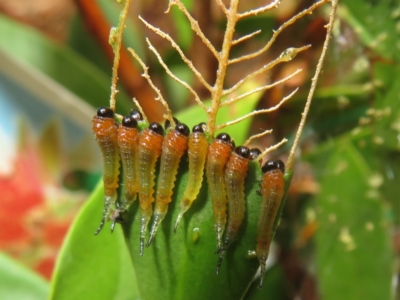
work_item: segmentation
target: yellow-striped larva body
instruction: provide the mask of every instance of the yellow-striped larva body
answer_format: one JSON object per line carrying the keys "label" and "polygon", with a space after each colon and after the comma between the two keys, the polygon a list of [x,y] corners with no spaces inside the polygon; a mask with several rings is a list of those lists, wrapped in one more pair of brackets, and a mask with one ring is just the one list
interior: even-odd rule
{"label": "yellow-striped larva body", "polygon": [[270,245],[273,237],[273,225],[277,215],[284,193],[285,186],[284,177],[284,166],[283,162],[279,160],[273,161],[269,160],[262,166],[263,177],[261,185],[262,204],[259,217],[257,233],[257,242],[256,251],[260,265],[261,273],[260,287],[262,286],[266,268],[266,261],[268,257]]}
{"label": "yellow-striped larva body", "polygon": [[155,170],[157,161],[162,152],[163,133],[163,129],[161,125],[157,123],[151,123],[148,129],[145,130],[141,133],[138,146],[138,155],[137,166],[139,182],[139,192],[140,214],[140,255],[143,255],[144,241],[148,223],[152,215],[152,202],[154,202],[153,193],[154,195],[155,175]]}
{"label": "yellow-striped larva body", "polygon": [[105,222],[110,216],[110,212],[112,205],[114,205],[117,199],[118,178],[119,172],[119,159],[120,161],[118,143],[118,126],[114,119],[114,113],[110,108],[100,107],[98,110],[92,121],[94,134],[101,150],[103,158],[103,168],[104,198],[104,207],[102,219],[98,229],[96,230],[95,235],[99,233],[103,227]]}
{"label": "yellow-striped larva body", "polygon": [[120,154],[124,172],[123,171],[124,183],[124,196],[122,199],[120,207],[119,206],[120,211],[126,211],[129,207],[136,199],[138,188],[137,164],[136,163],[138,159],[138,152],[139,132],[137,128],[137,121],[133,118],[131,116],[123,117],[122,123],[118,131],[118,143],[120,151]]}
{"label": "yellow-striped larva body", "polygon": [[178,225],[184,213],[189,209],[193,202],[196,198],[200,190],[203,181],[204,165],[205,165],[208,147],[209,145],[207,140],[201,122],[201,124],[194,126],[192,132],[189,137],[188,144],[188,157],[189,161],[188,182],[182,199],[180,205],[180,210],[174,227],[176,231]]}
{"label": "yellow-striped larva body", "polygon": [[163,142],[161,158],[160,171],[158,178],[155,209],[153,216],[153,222],[149,240],[148,241],[147,246],[149,246],[157,231],[158,227],[164,218],[168,210],[168,205],[171,201],[176,175],[178,171],[179,163],[188,146],[188,136],[190,132],[189,128],[185,124],[177,123],[175,129],[169,130],[164,138]]}
{"label": "yellow-striped larva body", "polygon": [[208,149],[206,164],[206,174],[208,186],[212,202],[214,217],[214,229],[216,230],[217,238],[217,249],[220,249],[222,245],[222,238],[226,221],[226,207],[227,201],[225,189],[224,174],[224,168],[230,156],[232,146],[230,136],[224,133],[221,133],[213,140]]}

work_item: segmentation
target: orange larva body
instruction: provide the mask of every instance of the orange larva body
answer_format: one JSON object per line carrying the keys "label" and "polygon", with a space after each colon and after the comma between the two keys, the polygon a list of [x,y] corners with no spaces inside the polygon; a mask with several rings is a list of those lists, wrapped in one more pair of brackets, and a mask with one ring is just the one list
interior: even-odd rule
{"label": "orange larva body", "polygon": [[265,271],[267,257],[268,259],[270,245],[273,237],[273,225],[277,215],[284,193],[284,169],[282,161],[268,161],[263,167],[263,179],[261,185],[262,204],[260,212],[258,224],[256,253],[258,257],[261,268],[261,278],[260,285],[261,287]]}
{"label": "orange larva body", "polygon": [[[209,145],[206,164],[206,176],[213,207],[214,217],[214,228],[217,234],[217,248],[220,249],[222,245],[222,237],[226,221],[226,207],[227,201],[225,189],[224,174],[224,168],[230,156],[232,146],[230,142],[230,137],[225,134],[221,134]],[[218,138],[223,135],[228,136],[228,139],[225,140]]]}
{"label": "orange larva body", "polygon": [[113,117],[113,111],[108,108],[100,108],[92,121],[94,134],[101,150],[103,158],[103,172],[104,194],[105,194],[103,216],[100,225],[95,234],[99,233],[104,225],[105,221],[110,217],[110,208],[115,204],[117,197],[118,180],[119,170],[119,151],[117,139],[118,139],[118,126]]}
{"label": "orange larva body", "polygon": [[229,211],[228,220],[224,242],[224,247],[225,249],[229,247],[235,239],[238,231],[244,218],[245,208],[245,202],[244,183],[247,176],[249,159],[241,156],[236,153],[232,153],[225,169],[225,185],[228,203],[228,209]]}
{"label": "orange larva body", "polygon": [[[155,182],[155,171],[157,160],[161,153],[162,149],[163,136],[162,135],[162,126],[156,123],[152,123],[148,129],[146,129],[141,133],[138,146],[138,155],[137,166],[139,182],[140,220],[141,225],[140,234],[140,255],[143,255],[144,239],[148,223],[152,214],[152,203],[154,199],[153,195]],[[154,124],[157,124],[161,129],[161,133],[149,128]]]}
{"label": "orange larva body", "polygon": [[[176,176],[181,158],[185,153],[188,146],[188,140],[189,130],[185,124],[178,123],[176,129],[170,130],[164,138],[161,157],[160,171],[158,179],[156,199],[155,210],[153,215],[154,219],[148,244],[149,246],[156,233],[159,225],[164,218],[168,210],[168,205],[171,201]],[[178,131],[178,126],[184,126],[185,133]]]}
{"label": "orange larva body", "polygon": [[201,125],[194,126],[192,134],[189,136],[188,145],[188,158],[189,160],[188,183],[181,201],[179,214],[175,224],[175,231],[181,219],[183,214],[189,209],[193,202],[196,198],[200,190],[202,183],[204,170],[204,166],[206,161],[207,152],[209,144],[201,127]]}
{"label": "orange larva body", "polygon": [[[139,132],[136,127],[137,123],[136,121],[129,117],[125,117],[118,131],[118,143],[120,151],[120,154],[124,172],[123,172],[125,188],[124,186],[124,196],[121,203],[120,210],[123,211],[129,208],[133,201],[135,201],[138,190],[137,162],[138,158],[138,152]],[[125,124],[135,123],[130,127]]]}

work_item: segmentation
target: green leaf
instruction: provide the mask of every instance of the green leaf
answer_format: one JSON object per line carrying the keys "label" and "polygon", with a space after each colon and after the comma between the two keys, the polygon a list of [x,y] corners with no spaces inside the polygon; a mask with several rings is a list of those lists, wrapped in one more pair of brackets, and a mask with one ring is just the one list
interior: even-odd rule
{"label": "green leaf", "polygon": [[400,61],[400,53],[395,45],[397,45],[400,35],[398,28],[398,24],[400,17],[399,5],[398,1],[388,0],[344,0],[340,2],[342,5],[338,11],[339,15],[352,26],[359,37],[365,44],[385,58]]}
{"label": "green leaf", "polygon": [[0,252],[0,299],[27,300],[39,300],[46,299],[49,291],[49,284],[43,279],[25,267],[14,261]]}
{"label": "green leaf", "polygon": [[105,230],[95,237],[93,233],[98,227],[102,212],[103,200],[103,190],[102,185],[98,185],[91,197],[85,205],[72,226],[64,243],[58,258],[53,278],[51,284],[51,294],[50,299],[55,299],[59,300],[66,299],[94,299],[98,300],[119,299],[139,299],[135,275],[128,252],[125,245],[123,235],[121,230],[118,226],[113,234]]}
{"label": "green leaf", "polygon": [[[261,92],[257,92],[233,104],[221,107],[218,112],[216,123],[219,125],[243,116],[255,110],[255,108],[259,101],[263,93]],[[180,111],[176,116],[180,121],[189,125],[193,126],[206,121],[206,114],[202,108],[198,105],[194,105],[187,109]],[[244,143],[248,136],[249,129],[251,124],[252,118],[249,118],[241,122],[225,128],[219,131],[227,133],[234,139],[236,145],[240,145]],[[239,95],[249,91],[257,86],[255,82],[248,82],[238,89],[237,95]],[[209,99],[203,103],[208,107],[209,107],[211,103]],[[222,101],[226,100],[225,96]]]}
{"label": "green leaf", "polygon": [[[0,35],[3,37],[0,40],[0,48],[17,60],[40,71],[56,81],[95,107],[103,105],[108,102],[110,91],[110,78],[93,65],[74,52],[51,41],[38,32],[28,27],[22,25],[3,16],[0,16]],[[131,102],[128,97],[122,92],[118,95],[117,108],[118,111],[128,111],[131,107]]]}
{"label": "green leaf", "polygon": [[365,135],[352,145],[349,137],[338,140],[329,152],[325,152],[323,158],[327,163],[322,172],[324,176],[321,181],[321,191],[316,200],[317,205],[316,210],[319,227],[316,236],[316,266],[322,299],[364,299],[391,299],[392,259],[393,255],[390,242],[389,225],[385,217],[386,210],[378,189],[377,182],[379,174],[373,173],[370,166],[374,164],[374,157],[370,147],[357,148],[353,145],[360,145],[362,141],[366,142]]}
{"label": "green leaf", "polygon": [[251,162],[246,183],[246,215],[238,236],[238,240],[229,248],[222,264],[219,275],[215,274],[218,257],[215,253],[216,249],[216,234],[213,228],[213,211],[205,180],[200,193],[190,209],[185,213],[175,235],[173,231],[173,227],[179,211],[179,204],[187,183],[187,157],[184,156],[179,173],[172,201],[169,206],[168,214],[163,221],[150,247],[145,248],[143,257],[139,257],[139,217],[138,204],[134,203],[129,219],[124,226],[125,234],[137,275],[140,279],[139,286],[140,293],[143,299],[204,299],[208,298],[219,299],[241,299],[245,294],[259,265],[257,258],[253,255],[249,255],[249,251],[255,250],[256,242],[256,234],[261,198],[257,193],[259,186],[257,178],[261,178],[261,170],[257,162]]}

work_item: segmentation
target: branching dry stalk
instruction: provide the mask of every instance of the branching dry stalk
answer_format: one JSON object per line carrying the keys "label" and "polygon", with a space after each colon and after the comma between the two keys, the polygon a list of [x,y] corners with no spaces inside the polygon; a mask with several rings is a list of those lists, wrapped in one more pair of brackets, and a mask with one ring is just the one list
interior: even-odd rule
{"label": "branching dry stalk", "polygon": [[[221,0],[214,0],[226,17],[227,23],[221,48],[219,52],[205,35],[200,27],[198,22],[189,12],[181,0],[170,0],[166,13],[170,12],[171,8],[175,6],[183,13],[189,22],[192,29],[215,57],[218,63],[217,75],[214,83],[210,84],[197,69],[172,37],[160,29],[153,26],[141,17],[139,18],[145,26],[164,39],[170,42],[171,46],[177,51],[181,58],[201,83],[210,93],[212,101],[210,107],[206,106],[192,87],[173,73],[166,64],[157,50],[148,39],[146,39],[149,48],[157,58],[160,64],[169,76],[188,90],[194,98],[197,103],[207,114],[207,130],[210,136],[214,136],[215,132],[228,126],[233,125],[256,115],[277,110],[282,105],[293,96],[297,89],[280,101],[276,106],[266,109],[257,110],[239,118],[220,125],[216,124],[216,117],[220,107],[232,104],[247,97],[254,93],[264,91],[286,82],[302,71],[299,69],[282,79],[253,89],[237,96],[233,96],[226,101],[222,98],[231,95],[246,82],[261,74],[270,70],[278,64],[292,60],[296,54],[309,48],[310,44],[299,48],[288,48],[277,58],[271,61],[257,70],[246,75],[234,85],[224,89],[225,80],[228,66],[260,56],[268,51],[282,31],[307,14],[311,14],[314,10],[330,0],[321,0],[291,18],[274,31],[270,40],[258,51],[235,58],[230,58],[230,52],[232,47],[250,39],[259,34],[261,29],[241,37],[234,38],[236,23],[241,19],[263,13],[278,7],[281,1],[275,0],[268,5],[243,12],[238,11],[239,0],[231,0],[228,8]],[[337,4],[337,0],[332,0],[332,10],[328,27],[327,37],[315,75],[312,81],[310,92],[294,143],[290,153],[287,165],[289,169],[292,168],[294,154],[309,108],[329,40],[333,19]],[[122,34],[127,11],[131,0],[125,0],[123,11],[120,18],[119,30],[113,30],[109,39],[116,42],[112,43],[116,57],[114,62],[112,88],[110,106],[114,109],[115,103],[117,72]],[[148,73],[148,68],[133,50],[129,49],[134,58],[138,61],[144,71],[143,76],[157,95],[156,99],[162,103],[167,112],[166,118],[174,125],[172,113],[158,88],[154,85]],[[249,138],[244,144],[250,143],[254,139],[272,132],[270,129]],[[279,143],[266,149],[261,156],[275,149],[284,143],[286,138]]]}
{"label": "branching dry stalk", "polygon": [[247,139],[243,144],[243,146],[246,146],[250,144],[254,139],[259,138],[265,135],[270,134],[274,131],[271,129],[269,130],[265,130],[264,132],[257,134],[254,135]]}
{"label": "branching dry stalk", "polygon": [[289,155],[286,165],[286,170],[292,170],[293,166],[294,158],[298,145],[307,117],[311,104],[313,97],[322,68],[323,64],[329,44],[334,23],[336,12],[338,0],[331,0],[332,5],[331,10],[329,16],[329,23],[325,26],[327,29],[326,35],[322,50],[316,69],[312,82],[306,102],[305,106],[299,126],[291,149]]}
{"label": "branching dry stalk", "polygon": [[172,126],[176,126],[172,116],[172,112],[169,107],[167,102],[164,99],[159,89],[155,86],[150,77],[148,72],[148,68],[145,64],[137,54],[132,48],[128,48],[128,50],[141,66],[142,67],[144,72],[142,75],[148,82],[151,87],[155,92],[158,96],[154,99],[157,101],[160,101],[164,107],[166,111],[166,115],[164,115],[164,118],[168,119],[171,123]]}
{"label": "branching dry stalk", "polygon": [[122,41],[123,33],[125,26],[126,17],[127,17],[131,0],[121,0],[117,2],[119,2],[123,5],[123,9],[120,15],[119,23],[117,27],[113,27],[110,32],[109,42],[113,49],[114,55],[114,59],[112,71],[111,93],[110,98],[110,108],[115,112],[116,100],[116,96],[119,91],[117,89],[118,75],[118,71],[120,59],[120,52]]}

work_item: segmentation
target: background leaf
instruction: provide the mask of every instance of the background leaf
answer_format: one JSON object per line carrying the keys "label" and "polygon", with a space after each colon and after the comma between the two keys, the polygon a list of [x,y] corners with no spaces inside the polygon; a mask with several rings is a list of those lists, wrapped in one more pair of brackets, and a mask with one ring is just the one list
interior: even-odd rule
{"label": "background leaf", "polygon": [[65,241],[58,259],[52,282],[50,299],[94,299],[98,300],[119,299],[140,299],[136,283],[136,279],[128,252],[125,245],[121,229],[118,227],[112,235],[107,229],[102,232],[97,236],[93,234],[99,225],[100,219],[102,213],[103,191],[102,185],[98,185],[92,196],[86,204],[72,226]]}
{"label": "background leaf", "polygon": [[1,253],[0,254],[0,299],[27,300],[41,300],[46,299],[49,291],[48,283],[43,279],[34,273],[8,257]]}

